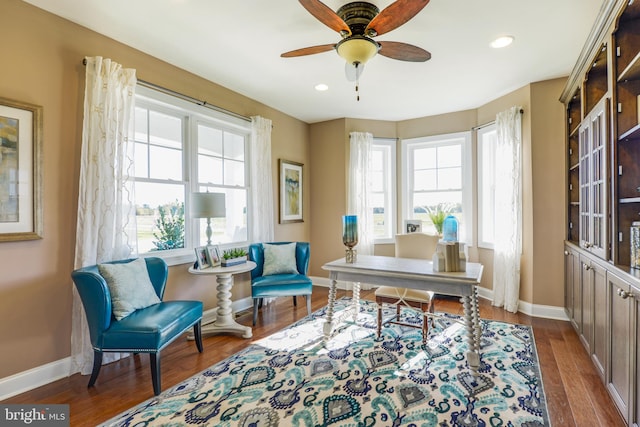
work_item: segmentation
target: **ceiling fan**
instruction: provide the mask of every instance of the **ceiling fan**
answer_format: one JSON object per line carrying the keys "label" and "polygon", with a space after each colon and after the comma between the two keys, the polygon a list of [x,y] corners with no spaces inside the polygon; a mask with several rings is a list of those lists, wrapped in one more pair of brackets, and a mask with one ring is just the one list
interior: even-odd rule
{"label": "ceiling fan", "polygon": [[346,61],[346,73],[349,80],[358,80],[365,63],[377,54],[393,59],[412,62],[425,62],[431,58],[431,53],[419,47],[405,43],[389,41],[376,41],[372,38],[392,31],[410,20],[428,4],[430,0],[397,0],[380,12],[377,6],[367,2],[360,1],[348,3],[341,7],[335,12],[319,0],[299,0],[303,7],[321,22],[339,33],[341,37],[340,42],[303,48],[283,53],[281,57],[288,58],[309,55],[334,50]]}

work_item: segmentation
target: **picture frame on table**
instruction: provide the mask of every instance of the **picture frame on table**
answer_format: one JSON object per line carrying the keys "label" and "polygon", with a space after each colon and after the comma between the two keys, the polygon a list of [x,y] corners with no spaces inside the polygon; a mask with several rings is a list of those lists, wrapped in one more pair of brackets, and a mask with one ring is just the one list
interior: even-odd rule
{"label": "picture frame on table", "polygon": [[405,233],[407,234],[414,233],[418,233],[422,232],[422,221],[420,220],[405,220],[404,223]]}
{"label": "picture frame on table", "polygon": [[303,222],[303,164],[283,159],[279,159],[279,202],[280,206],[279,211],[279,222],[282,224],[299,222]]}
{"label": "picture frame on table", "polygon": [[216,245],[209,245],[211,246],[207,246],[207,249],[211,268],[212,267],[216,267],[221,265],[221,259],[220,250],[218,246]]}
{"label": "picture frame on table", "polygon": [[208,250],[206,246],[195,247],[197,269],[201,269],[211,268],[211,261],[209,258],[209,254]]}
{"label": "picture frame on table", "polygon": [[0,97],[0,242],[42,239],[43,232],[42,175],[42,161],[41,157],[42,145],[43,107]]}

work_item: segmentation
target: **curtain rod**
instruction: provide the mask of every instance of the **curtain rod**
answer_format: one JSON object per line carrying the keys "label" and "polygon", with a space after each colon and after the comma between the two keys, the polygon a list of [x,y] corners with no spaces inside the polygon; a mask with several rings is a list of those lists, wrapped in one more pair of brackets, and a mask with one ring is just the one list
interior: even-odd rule
{"label": "curtain rod", "polygon": [[[489,122],[488,122],[481,125],[475,126],[470,129],[472,130],[478,130],[488,126],[490,126],[496,123],[496,121],[494,120]],[[520,114],[524,114],[524,110],[522,108],[519,110]]]}
{"label": "curtain rod", "polygon": [[[206,101],[197,99],[192,97],[175,91],[137,78],[137,83],[148,88],[153,89],[158,91],[204,107],[211,109],[218,112],[226,114],[245,121],[251,122],[251,118],[239,114],[206,102]],[[86,67],[87,61],[85,57],[82,62]]]}

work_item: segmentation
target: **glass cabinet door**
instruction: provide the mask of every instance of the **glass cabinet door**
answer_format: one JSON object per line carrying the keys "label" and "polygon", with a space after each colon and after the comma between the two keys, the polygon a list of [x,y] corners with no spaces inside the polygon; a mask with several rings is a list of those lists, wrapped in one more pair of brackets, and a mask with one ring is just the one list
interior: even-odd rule
{"label": "glass cabinet door", "polygon": [[607,171],[607,121],[608,99],[603,99],[582,122],[579,133],[580,165],[580,246],[600,257],[606,259],[608,255],[607,224],[607,187],[606,183]]}

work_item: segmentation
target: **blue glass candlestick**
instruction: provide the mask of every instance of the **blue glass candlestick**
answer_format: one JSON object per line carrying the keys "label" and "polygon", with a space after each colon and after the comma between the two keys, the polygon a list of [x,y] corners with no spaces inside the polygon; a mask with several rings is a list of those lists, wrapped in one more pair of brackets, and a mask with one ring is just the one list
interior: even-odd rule
{"label": "blue glass candlestick", "polygon": [[358,241],[358,236],[357,215],[346,215],[342,217],[343,227],[343,244],[347,247],[346,252],[346,263],[353,263],[357,261],[357,251],[353,248],[357,245]]}

